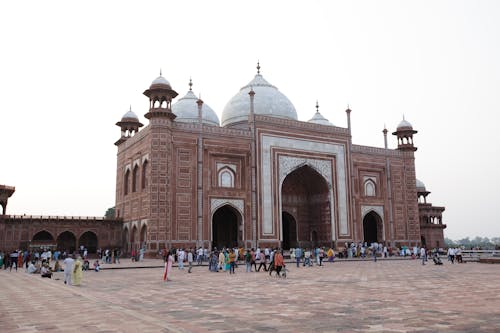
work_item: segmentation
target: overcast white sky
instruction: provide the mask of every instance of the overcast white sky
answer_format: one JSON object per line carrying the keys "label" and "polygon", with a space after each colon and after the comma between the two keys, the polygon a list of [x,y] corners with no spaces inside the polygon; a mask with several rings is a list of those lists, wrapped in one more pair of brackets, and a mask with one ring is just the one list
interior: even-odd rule
{"label": "overcast white sky", "polygon": [[[384,123],[392,134],[403,115],[420,132],[415,136],[417,176],[432,193],[428,198],[433,204],[445,206],[444,221],[448,226],[444,236],[454,239],[470,236],[500,236],[500,218],[496,210],[500,203],[500,139],[500,1],[187,1],[3,1],[0,5],[0,184],[16,185],[16,192],[9,201],[8,214],[76,215],[102,216],[115,201],[116,142],[121,132],[115,125],[131,105],[144,124],[149,101],[142,93],[158,75],[160,69],[181,97],[187,92],[189,77],[193,79],[193,88],[220,116],[227,101],[252,79],[259,58],[263,76],[287,96],[296,107],[300,120],[309,120],[314,113],[317,99],[322,114],[336,125],[346,127],[345,107],[349,104],[352,110],[353,143],[382,147]],[[390,136],[390,147],[396,147],[395,137]]]}

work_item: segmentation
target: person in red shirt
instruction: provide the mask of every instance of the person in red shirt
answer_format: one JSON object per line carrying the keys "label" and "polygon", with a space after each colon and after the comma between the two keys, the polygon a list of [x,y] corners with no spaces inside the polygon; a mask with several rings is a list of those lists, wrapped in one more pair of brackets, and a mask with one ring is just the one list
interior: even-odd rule
{"label": "person in red shirt", "polygon": [[277,249],[275,254],[274,257],[274,264],[276,271],[278,277],[280,277],[280,273],[283,267],[285,266],[284,261],[284,259],[281,250]]}

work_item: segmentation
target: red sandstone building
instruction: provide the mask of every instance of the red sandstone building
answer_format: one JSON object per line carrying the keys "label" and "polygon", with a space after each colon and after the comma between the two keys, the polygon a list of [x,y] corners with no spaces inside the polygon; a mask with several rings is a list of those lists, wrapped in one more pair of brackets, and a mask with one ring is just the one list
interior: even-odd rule
{"label": "red sandstone building", "polygon": [[276,246],[289,247],[322,245],[342,247],[347,242],[382,242],[393,245],[415,245],[423,243],[431,247],[444,245],[441,214],[444,208],[418,203],[413,136],[417,133],[409,122],[402,120],[394,134],[398,142],[398,149],[387,149],[387,130],[383,130],[386,148],[355,145],[351,142],[350,110],[346,109],[348,128],[334,126],[317,111],[308,122],[299,121],[294,106],[287,97],[263,78],[258,67],[257,75],[229,101],[222,112],[221,123],[215,112],[189,89],[185,96],[174,101],[178,94],[161,74],[143,94],[149,98],[148,123],[144,129],[137,116],[130,109],[117,124],[121,129],[121,137],[117,142],[116,215],[123,220],[123,243],[127,250],[144,246],[152,253],[166,247]]}
{"label": "red sandstone building", "polygon": [[398,143],[397,149],[387,149],[387,130],[383,129],[385,148],[354,145],[351,140],[350,109],[346,110],[347,128],[335,126],[319,113],[319,107],[309,122],[299,121],[294,106],[288,98],[264,79],[258,66],[258,74],[229,101],[222,112],[221,123],[215,112],[189,89],[185,96],[174,101],[178,94],[161,74],[144,93],[149,99],[148,124],[144,128],[136,114],[129,110],[117,124],[121,129],[121,136],[117,142],[116,219],[65,217],[33,217],[6,215],[7,198],[13,194],[13,187],[0,187],[0,202],[4,210],[0,220],[0,249],[11,249],[48,244],[61,248],[76,248],[83,244],[91,249],[122,246],[125,253],[143,247],[152,254],[165,247],[276,246],[285,248],[320,245],[342,247],[347,242],[380,242],[395,246],[425,244],[429,247],[444,246],[442,217],[443,207],[435,207],[425,201],[428,193],[424,185],[416,179],[413,135],[417,133],[408,121],[402,120],[394,134]]}

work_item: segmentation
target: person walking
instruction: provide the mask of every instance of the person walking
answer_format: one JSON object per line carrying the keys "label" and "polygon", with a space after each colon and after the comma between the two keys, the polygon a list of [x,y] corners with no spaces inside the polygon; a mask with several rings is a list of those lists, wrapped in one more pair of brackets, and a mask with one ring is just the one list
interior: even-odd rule
{"label": "person walking", "polygon": [[300,247],[296,247],[298,248],[295,248],[295,256],[297,268],[299,268],[300,264],[300,262],[302,255],[302,249]]}
{"label": "person walking", "polygon": [[74,267],[72,273],[73,271],[72,277],[73,281],[73,285],[77,286],[81,285],[81,281],[83,276],[83,264],[81,256],[78,256],[77,260],[74,263]]}
{"label": "person walking", "polygon": [[17,251],[13,251],[10,255],[10,266],[9,271],[12,271],[12,267],[15,266],[15,270],[17,271],[17,267],[18,267],[17,263],[18,261],[18,257],[19,255]]}
{"label": "person walking", "polygon": [[284,263],[284,259],[282,254],[280,250],[276,250],[274,257],[274,264],[276,272],[277,277],[280,277],[280,273],[285,264]]}
{"label": "person walking", "polygon": [[426,257],[426,250],[424,246],[422,246],[420,250],[420,256],[422,260],[422,265],[425,265]]}
{"label": "person walking", "polygon": [[266,266],[266,257],[264,252],[260,252],[259,254],[260,258],[259,259],[260,264],[257,270],[258,273],[263,265],[265,271],[268,271],[268,268]]}
{"label": "person walking", "polygon": [[231,249],[229,249],[229,251],[228,258],[230,266],[229,271],[230,274],[235,274],[235,270],[236,258],[237,256],[235,251]]}
{"label": "person walking", "polygon": [[188,273],[192,273],[191,272],[193,265],[193,250],[191,249],[189,249],[189,251],[187,255],[188,267],[189,267],[188,272]]}
{"label": "person walking", "polygon": [[64,284],[71,285],[72,283],[72,274],[74,266],[74,259],[73,259],[71,254],[70,254],[64,259],[63,263],[64,265]]}
{"label": "person walking", "polygon": [[170,277],[174,260],[172,254],[171,256],[171,252],[168,250],[167,249],[166,256],[167,254],[167,259],[165,262],[165,267],[163,276],[163,280],[166,281],[171,281]]}

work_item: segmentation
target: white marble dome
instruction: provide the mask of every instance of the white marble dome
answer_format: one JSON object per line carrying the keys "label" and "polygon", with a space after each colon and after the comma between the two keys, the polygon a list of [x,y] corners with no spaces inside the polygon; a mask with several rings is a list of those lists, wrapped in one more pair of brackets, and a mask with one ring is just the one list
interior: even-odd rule
{"label": "white marble dome", "polygon": [[123,116],[121,120],[123,122],[128,122],[132,121],[132,122],[136,121],[139,122],[139,119],[137,115],[130,109],[130,110],[126,112]]}
{"label": "white marble dome", "polygon": [[416,187],[418,191],[420,191],[425,192],[426,190],[425,184],[421,181],[418,179],[416,179]]}
{"label": "white marble dome", "polygon": [[167,80],[160,74],[156,79],[152,81],[151,86],[156,85],[165,85],[169,87],[171,87],[171,86],[168,80]]}
{"label": "white marble dome", "polygon": [[[193,92],[189,90],[186,95],[179,99],[172,106],[172,112],[177,116],[174,121],[194,123],[198,123],[198,104],[196,103],[198,99]],[[202,123],[208,125],[215,126],[219,126],[219,119],[213,109],[209,107],[206,103],[203,103],[202,108]]]}
{"label": "white marble dome", "polygon": [[319,124],[321,125],[334,126],[329,120],[324,117],[323,117],[319,111],[316,111],[315,115],[307,122],[312,123]]}
{"label": "white marble dome", "polygon": [[295,108],[291,101],[274,86],[269,83],[258,73],[252,81],[245,86],[241,88],[239,92],[227,103],[222,113],[221,122],[221,126],[229,126],[236,123],[247,120],[250,110],[250,98],[249,93],[252,87],[255,93],[254,100],[254,110],[255,114],[270,116],[289,119],[297,120],[297,113]]}
{"label": "white marble dome", "polygon": [[397,127],[398,131],[400,129],[406,129],[408,128],[413,129],[412,124],[407,121],[403,118],[403,119],[399,124]]}

